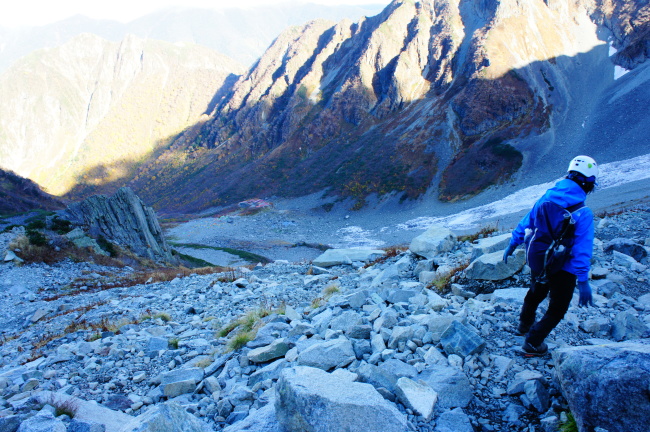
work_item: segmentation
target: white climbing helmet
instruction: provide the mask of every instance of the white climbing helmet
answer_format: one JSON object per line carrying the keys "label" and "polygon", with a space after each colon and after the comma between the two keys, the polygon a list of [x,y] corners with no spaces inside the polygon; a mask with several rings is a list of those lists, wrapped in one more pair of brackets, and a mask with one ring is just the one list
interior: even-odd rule
{"label": "white climbing helmet", "polygon": [[597,163],[594,159],[588,156],[581,155],[575,157],[570,163],[569,167],[567,171],[569,172],[574,171],[580,173],[586,177],[597,177],[599,172]]}

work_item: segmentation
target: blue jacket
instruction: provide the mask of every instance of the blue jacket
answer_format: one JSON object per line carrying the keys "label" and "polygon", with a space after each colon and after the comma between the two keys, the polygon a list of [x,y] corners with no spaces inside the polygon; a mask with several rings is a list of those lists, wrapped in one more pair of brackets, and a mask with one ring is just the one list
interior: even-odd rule
{"label": "blue jacket", "polygon": [[[571,259],[564,264],[563,270],[576,275],[579,281],[587,281],[593,249],[594,229],[593,212],[586,206],[574,211],[573,216],[576,222],[575,241],[573,246]],[[586,199],[586,194],[577,183],[568,179],[562,179],[551,188],[538,200],[533,208],[521,221],[512,233],[511,244],[516,246],[524,242],[525,230],[534,226],[534,220],[530,219],[534,217],[536,206],[545,201],[551,201],[560,205],[565,208],[582,202]]]}

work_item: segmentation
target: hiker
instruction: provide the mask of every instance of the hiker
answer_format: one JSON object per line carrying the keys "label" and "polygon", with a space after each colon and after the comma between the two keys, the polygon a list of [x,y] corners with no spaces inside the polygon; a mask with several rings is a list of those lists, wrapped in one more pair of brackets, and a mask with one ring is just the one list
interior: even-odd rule
{"label": "hiker", "polygon": [[[588,280],[593,247],[594,233],[593,212],[583,204],[587,195],[593,191],[598,173],[597,163],[589,156],[577,156],[570,163],[566,177],[558,182],[543,195],[513,231],[511,240],[503,255],[505,263],[518,245],[525,243],[527,263],[531,269],[531,286],[525,297],[520,316],[520,322],[517,330],[518,334],[526,336],[522,349],[525,353],[533,355],[543,355],[549,350],[544,340],[563,318],[570,304],[577,281],[579,292],[579,306],[593,305],[592,292]],[[547,253],[549,243],[542,243],[543,231],[556,222],[549,220],[556,211],[564,213],[559,218],[571,216],[566,223],[574,222],[566,244],[566,257],[558,259],[553,270],[546,268],[545,256],[550,257],[553,253]],[[549,307],[540,321],[535,322],[537,307],[549,295]]]}

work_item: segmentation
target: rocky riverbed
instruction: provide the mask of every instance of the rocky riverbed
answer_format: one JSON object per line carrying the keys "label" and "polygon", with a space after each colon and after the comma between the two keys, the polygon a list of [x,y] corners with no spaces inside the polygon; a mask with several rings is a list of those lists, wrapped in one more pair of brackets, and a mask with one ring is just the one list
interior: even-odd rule
{"label": "rocky riverbed", "polygon": [[[633,369],[641,386],[650,375],[647,341],[650,319],[650,294],[648,260],[650,209],[642,208],[598,219],[592,278],[595,307],[578,308],[576,295],[567,316],[548,339],[553,355],[537,359],[523,358],[515,352],[524,339],[514,333],[528,278],[521,259],[499,264],[508,233],[497,233],[474,242],[450,235],[426,250],[399,251],[395,256],[375,258],[384,251],[349,260],[341,250],[338,262],[317,258],[312,262],[292,263],[284,261],[217,274],[180,277],[160,283],[153,274],[149,283],[123,286],[135,269],[106,267],[85,263],[35,264],[19,266],[11,262],[0,264],[0,288],[5,298],[0,307],[0,430],[80,430],[160,430],[161,421],[187,430],[266,431],[300,430],[467,431],[555,431],[570,410],[584,428],[614,431],[621,416],[596,410],[608,391],[589,389],[595,399],[581,408],[572,398],[585,377],[572,375],[566,364],[581,364],[572,348],[597,349],[602,346],[620,354],[616,344],[632,344],[620,352],[638,352]],[[635,418],[648,410],[647,400],[624,418],[626,430],[635,431]],[[634,397],[635,386],[625,383],[629,398]],[[0,244],[6,244],[11,234],[2,234]],[[595,373],[607,373],[606,363]]]}

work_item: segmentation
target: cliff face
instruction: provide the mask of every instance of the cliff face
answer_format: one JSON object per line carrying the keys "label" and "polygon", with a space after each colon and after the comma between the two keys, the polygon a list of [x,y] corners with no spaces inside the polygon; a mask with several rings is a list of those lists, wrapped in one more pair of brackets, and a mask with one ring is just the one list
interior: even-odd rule
{"label": "cliff face", "polygon": [[145,205],[130,188],[120,188],[113,196],[109,197],[102,195],[93,196],[81,202],[71,204],[64,213],[64,218],[81,227],[93,237],[102,236],[108,240],[143,257],[153,260],[171,263],[175,263],[176,259],[172,256],[171,251],[166,242],[156,215],[152,208]]}
{"label": "cliff face", "polygon": [[[299,195],[327,189],[334,193],[357,198],[360,206],[369,193],[403,192],[405,197],[415,197],[434,187],[442,200],[453,200],[478,193],[485,188],[541,168],[540,161],[584,151],[586,136],[599,125],[586,128],[585,119],[603,110],[597,101],[616,86],[612,78],[615,63],[626,68],[644,67],[648,48],[648,6],[643,1],[591,1],[440,0],[430,1],[395,0],[379,15],[355,23],[318,21],[284,31],[255,66],[239,79],[230,93],[205,122],[178,138],[166,154],[146,165],[132,184],[159,207],[197,209],[213,204],[265,194]],[[593,155],[606,157],[608,151],[590,146]],[[606,40],[619,52],[608,58]],[[162,186],[147,179],[154,177],[165,180]],[[173,183],[175,193],[165,193]],[[575,132],[581,123],[585,132]]]}
{"label": "cliff face", "polygon": [[112,43],[87,33],[60,47],[35,52],[13,65],[0,79],[0,165],[35,181],[52,193],[63,194],[80,180],[93,184],[105,183],[129,173],[135,163],[148,156],[158,147],[165,144],[168,138],[194,122],[207,110],[216,92],[243,69],[235,62],[207,49],[195,46],[180,46],[128,37],[120,43]]}

